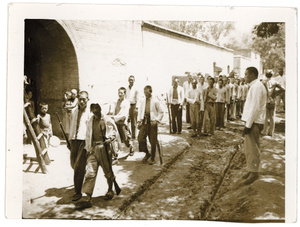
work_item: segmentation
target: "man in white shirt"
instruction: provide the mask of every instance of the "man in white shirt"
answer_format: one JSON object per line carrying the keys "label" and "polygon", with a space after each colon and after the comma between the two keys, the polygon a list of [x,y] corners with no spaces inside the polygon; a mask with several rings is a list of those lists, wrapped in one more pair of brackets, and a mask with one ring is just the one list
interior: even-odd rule
{"label": "man in white shirt", "polygon": [[87,105],[89,98],[88,92],[82,90],[79,94],[79,101],[78,105],[73,110],[71,114],[71,119],[69,139],[71,144],[70,155],[71,166],[74,170],[74,183],[75,193],[73,196],[72,200],[75,201],[79,200],[82,196],[81,191],[85,173],[86,163],[87,160],[86,157],[85,143],[87,123],[90,117],[90,112]]}
{"label": "man in white shirt", "polygon": [[[286,77],[287,76],[283,75],[283,70],[281,67],[278,72],[279,75],[275,78],[274,78],[280,85],[283,89],[284,90],[280,90],[276,88],[275,91],[277,94],[276,99],[276,103],[277,111],[281,112],[281,110],[282,108],[282,111],[285,111],[285,97],[286,81]],[[279,109],[281,100],[283,101],[283,107],[281,108],[280,107]]]}
{"label": "man in white shirt", "polygon": [[190,104],[190,110],[191,126],[193,130],[193,134],[190,136],[195,137],[199,134],[200,135],[199,129],[200,127],[200,121],[199,116],[200,118],[199,110],[200,112],[201,98],[200,92],[197,88],[197,81],[198,80],[194,79],[192,81],[192,88],[188,93],[187,98],[186,98],[188,103]]}
{"label": "man in white shirt", "polygon": [[279,89],[280,91],[284,90],[278,82],[272,78],[273,74],[272,72],[266,72],[265,77],[266,75],[266,79],[263,82],[263,83],[268,90],[267,93],[268,94],[266,108],[266,115],[265,119],[264,128],[262,132],[263,135],[273,136],[274,132],[275,124],[275,100],[276,94],[275,89]]}
{"label": "man in white shirt", "polygon": [[[170,89],[168,95],[168,99],[171,105],[172,128],[172,132],[175,133],[176,133],[178,129],[178,134],[180,134],[182,130],[182,107],[184,100],[184,92],[182,87],[180,86],[179,85],[179,79],[176,77],[174,80],[173,85]],[[177,124],[176,122],[177,120]]]}
{"label": "man in white shirt", "polygon": [[203,81],[205,80],[204,78],[201,74],[199,78],[199,83],[196,85],[198,85],[198,89],[200,93],[200,99],[201,105],[200,103],[199,122],[200,120],[199,125],[199,133],[200,135],[203,127],[204,121],[204,92],[205,90],[208,86],[208,84]]}
{"label": "man in white shirt", "polygon": [[243,183],[247,185],[252,183],[259,178],[260,156],[261,151],[260,148],[260,136],[265,120],[266,107],[267,97],[267,91],[264,85],[259,81],[258,76],[258,70],[254,67],[248,67],[245,72],[245,80],[249,85],[249,89],[243,112],[242,119],[245,123],[245,127],[243,133],[245,136],[245,150],[246,162],[248,173],[243,177],[244,181]]}
{"label": "man in white shirt", "polygon": [[[186,109],[186,123],[191,123],[190,116],[190,108],[189,103],[186,102],[186,100],[188,93],[192,88],[192,74],[191,76],[190,72],[185,72],[185,75],[186,73],[188,77],[188,81],[185,81],[183,84],[184,93],[185,97]],[[190,126],[189,128],[191,128]]]}
{"label": "man in white shirt", "polygon": [[[144,89],[145,98],[141,100],[140,105],[138,109],[138,127],[140,131],[138,135],[139,149],[140,152],[145,152],[146,154],[142,161],[144,164],[151,157],[151,161],[148,163],[152,166],[155,162],[155,157],[157,142],[157,137],[158,123],[162,121],[163,115],[163,111],[158,100],[152,97],[152,87],[147,84]],[[147,147],[147,138],[148,136],[151,146],[151,156],[150,154]]]}
{"label": "man in white shirt", "polygon": [[114,120],[118,130],[121,140],[121,142],[125,144],[129,149],[129,155],[133,156],[134,153],[133,148],[131,142],[131,134],[128,127],[127,122],[130,105],[129,101],[125,98],[126,92],[126,88],[122,87],[121,86],[118,90],[118,94],[119,98],[115,104],[114,102],[109,113],[110,117]]}
{"label": "man in white shirt", "polygon": [[126,99],[128,99],[130,104],[129,113],[129,119],[128,119],[131,125],[132,139],[135,139],[136,137],[136,131],[137,113],[137,106],[139,97],[139,93],[135,85],[134,86],[135,78],[132,74],[128,79],[129,85],[126,90]]}

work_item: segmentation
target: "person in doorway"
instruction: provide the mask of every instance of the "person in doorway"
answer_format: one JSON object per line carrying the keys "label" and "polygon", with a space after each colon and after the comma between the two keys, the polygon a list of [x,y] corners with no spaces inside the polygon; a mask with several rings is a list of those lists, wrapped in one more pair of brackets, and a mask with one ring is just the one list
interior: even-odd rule
{"label": "person in doorway", "polygon": [[129,149],[129,155],[132,156],[134,155],[133,147],[131,143],[131,134],[128,125],[128,120],[127,122],[130,105],[129,101],[125,98],[126,92],[126,88],[121,86],[118,90],[118,94],[119,98],[116,103],[113,104],[109,113],[110,117],[114,120],[116,125],[117,125],[118,130],[122,143],[124,143]]}
{"label": "person in doorway", "polygon": [[94,189],[98,171],[99,166],[101,166],[108,185],[108,190],[104,198],[105,200],[109,200],[114,197],[113,186],[113,182],[115,177],[111,167],[112,163],[111,151],[109,144],[113,141],[117,139],[116,133],[117,127],[114,122],[111,118],[101,113],[101,106],[97,103],[92,103],[90,109],[93,115],[89,120],[87,124],[85,145],[85,149],[87,152],[87,160],[86,171],[82,191],[86,196],[86,198],[82,198],[78,203],[87,208],[92,206],[92,196]]}
{"label": "person in doorway", "polygon": [[70,158],[71,166],[74,171],[74,186],[75,192],[72,198],[73,202],[79,200],[82,196],[81,191],[85,173],[86,161],[86,152],[85,147],[86,133],[87,123],[90,117],[90,112],[87,106],[89,99],[89,94],[85,91],[81,91],[79,94],[79,103],[74,109],[71,115],[71,121],[69,138],[71,146],[70,149]]}
{"label": "person in doorway", "polygon": [[132,139],[136,139],[136,130],[137,124],[136,126],[137,120],[137,114],[138,110],[137,107],[139,99],[139,93],[135,85],[134,86],[135,78],[133,75],[130,75],[128,79],[129,85],[126,90],[126,99],[130,102],[129,115],[128,121],[130,122],[131,127]]}
{"label": "person in doorway", "polygon": [[[143,163],[147,163],[148,159],[151,157],[151,161],[148,163],[151,165],[155,164],[155,158],[157,142],[158,124],[162,120],[163,116],[163,111],[160,105],[159,101],[152,97],[152,87],[148,84],[144,89],[145,98],[141,100],[140,105],[138,109],[138,116],[137,121],[138,119],[139,136],[138,134],[139,150],[141,152],[145,152],[146,154],[142,161]],[[148,136],[151,146],[151,156],[147,148],[147,138]]]}
{"label": "person in doorway", "polygon": [[173,86],[170,89],[168,95],[168,99],[171,105],[171,109],[172,127],[172,133],[174,133],[178,132],[178,134],[181,134],[182,128],[182,108],[184,100],[184,92],[182,87],[180,86],[179,85],[179,79],[176,77],[175,77],[173,82]]}
{"label": "person in doorway", "polygon": [[247,185],[252,183],[259,178],[260,156],[261,151],[260,146],[260,137],[263,127],[265,120],[266,107],[267,99],[267,91],[265,87],[258,78],[258,70],[254,67],[248,67],[245,72],[245,82],[249,84],[249,89],[245,103],[243,115],[241,120],[245,122],[245,127],[243,133],[245,137],[245,151],[247,170],[247,174],[242,177],[244,179],[243,184]]}

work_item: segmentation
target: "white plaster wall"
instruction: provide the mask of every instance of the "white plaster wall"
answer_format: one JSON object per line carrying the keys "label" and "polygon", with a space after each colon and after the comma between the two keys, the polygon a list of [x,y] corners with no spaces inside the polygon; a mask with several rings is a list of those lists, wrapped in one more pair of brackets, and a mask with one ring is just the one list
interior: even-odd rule
{"label": "white plaster wall", "polygon": [[194,72],[202,72],[203,74],[207,73],[213,76],[213,62],[216,62],[219,67],[223,68],[222,74],[227,74],[227,66],[229,65],[231,70],[233,67],[233,52],[220,49],[215,47],[192,41],[147,28],[143,28],[143,63],[145,67],[145,73],[148,79],[149,83],[153,85],[154,90],[164,94],[167,91],[171,85],[171,77],[174,75],[183,76],[185,71]]}

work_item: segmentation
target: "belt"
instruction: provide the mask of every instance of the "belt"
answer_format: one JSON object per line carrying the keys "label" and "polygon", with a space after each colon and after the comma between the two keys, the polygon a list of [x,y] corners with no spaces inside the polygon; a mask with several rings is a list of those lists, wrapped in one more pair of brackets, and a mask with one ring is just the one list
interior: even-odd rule
{"label": "belt", "polygon": [[92,144],[93,146],[98,145],[103,145],[103,142],[101,141],[97,141],[99,142],[93,142]]}
{"label": "belt", "polygon": [[136,105],[136,103],[132,103],[129,105]]}

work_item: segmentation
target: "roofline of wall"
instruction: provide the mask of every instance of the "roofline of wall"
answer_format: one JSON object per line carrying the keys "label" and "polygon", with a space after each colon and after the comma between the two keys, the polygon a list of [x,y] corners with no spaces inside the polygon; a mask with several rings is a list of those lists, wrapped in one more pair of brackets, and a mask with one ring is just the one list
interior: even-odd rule
{"label": "roofline of wall", "polygon": [[190,40],[195,41],[209,45],[217,48],[225,50],[229,52],[234,52],[234,50],[224,47],[208,42],[192,36],[188,35],[184,33],[180,32],[167,28],[151,23],[150,22],[142,21],[142,27],[146,27],[154,30],[166,33],[177,36]]}

